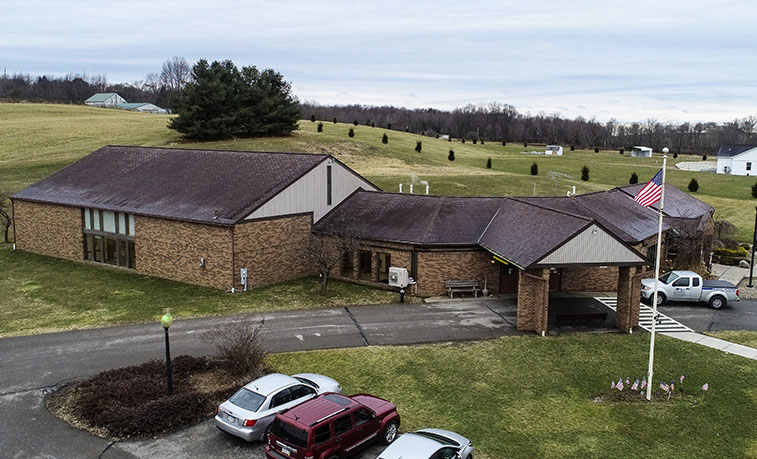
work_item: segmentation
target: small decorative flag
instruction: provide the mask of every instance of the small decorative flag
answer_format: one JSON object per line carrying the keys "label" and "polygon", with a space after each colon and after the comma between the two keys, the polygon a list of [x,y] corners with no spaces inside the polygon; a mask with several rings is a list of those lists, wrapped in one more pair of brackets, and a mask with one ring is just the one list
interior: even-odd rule
{"label": "small decorative flag", "polygon": [[645,388],[647,384],[647,380],[646,382],[645,376],[642,380],[641,384],[641,388],[642,390],[645,389]]}
{"label": "small decorative flag", "polygon": [[663,171],[662,169],[653,177],[653,179],[644,186],[635,197],[634,200],[643,206],[648,207],[660,200],[662,192],[662,185],[663,187],[662,179]]}
{"label": "small decorative flag", "polygon": [[639,382],[639,381],[640,380],[636,379],[631,388],[631,390],[636,391],[638,390]]}
{"label": "small decorative flag", "polygon": [[614,380],[612,380],[611,389],[615,389],[616,385]]}
{"label": "small decorative flag", "polygon": [[670,384],[670,390],[671,392],[674,391],[674,382],[673,380]]}
{"label": "small decorative flag", "polygon": [[682,383],[685,377],[683,374],[680,377],[680,378],[679,382]]}
{"label": "small decorative flag", "polygon": [[708,383],[705,383],[702,387],[701,389],[704,391],[707,391],[709,387]]}
{"label": "small decorative flag", "polygon": [[630,380],[628,376],[625,381],[626,386],[627,385],[630,384]]}
{"label": "small decorative flag", "polygon": [[616,388],[620,391],[622,391],[624,387],[622,380],[617,383]]}
{"label": "small decorative flag", "polygon": [[666,392],[668,392],[670,388],[669,387],[665,382],[661,381],[660,384],[660,389],[661,389]]}

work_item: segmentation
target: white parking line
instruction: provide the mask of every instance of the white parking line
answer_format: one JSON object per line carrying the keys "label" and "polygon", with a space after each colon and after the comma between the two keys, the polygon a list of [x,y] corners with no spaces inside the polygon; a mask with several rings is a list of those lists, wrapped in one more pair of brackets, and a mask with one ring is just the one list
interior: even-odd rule
{"label": "white parking line", "polygon": [[[657,332],[693,332],[692,329],[669,317],[663,314],[658,311],[658,319],[655,328]],[[652,308],[640,302],[639,322],[639,326],[647,331],[651,332],[653,316],[653,312]],[[595,297],[595,299],[614,311],[617,309],[617,297]]]}

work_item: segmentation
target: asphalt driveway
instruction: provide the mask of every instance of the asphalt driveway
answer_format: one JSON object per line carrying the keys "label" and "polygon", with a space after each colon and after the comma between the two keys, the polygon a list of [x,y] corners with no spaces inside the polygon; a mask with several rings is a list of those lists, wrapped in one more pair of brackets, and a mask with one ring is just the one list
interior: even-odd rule
{"label": "asphalt driveway", "polygon": [[751,299],[737,302],[731,302],[719,310],[710,309],[705,303],[688,303],[682,302],[668,303],[658,308],[660,312],[684,324],[697,332],[733,330],[746,330],[757,331],[757,300]]}

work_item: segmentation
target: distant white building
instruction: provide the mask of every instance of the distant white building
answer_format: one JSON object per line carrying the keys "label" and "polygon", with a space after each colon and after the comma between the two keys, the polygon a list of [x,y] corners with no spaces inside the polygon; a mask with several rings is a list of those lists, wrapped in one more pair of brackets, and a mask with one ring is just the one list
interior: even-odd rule
{"label": "distant white building", "polygon": [[717,173],[722,174],[740,175],[744,176],[757,175],[757,145],[734,145],[724,144],[720,146],[717,155]]}
{"label": "distant white building", "polygon": [[551,155],[562,156],[563,154],[563,149],[561,146],[553,145],[547,145],[545,149],[545,155]]}
{"label": "distant white building", "polygon": [[84,101],[85,105],[100,107],[115,107],[118,105],[126,102],[125,99],[116,93],[97,93]]}
{"label": "distant white building", "polygon": [[631,153],[632,158],[633,157],[651,157],[652,155],[652,148],[643,146],[633,146]]}
{"label": "distant white building", "polygon": [[136,111],[145,113],[162,114],[166,114],[167,110],[150,103],[122,103],[117,105],[116,108],[132,111]]}

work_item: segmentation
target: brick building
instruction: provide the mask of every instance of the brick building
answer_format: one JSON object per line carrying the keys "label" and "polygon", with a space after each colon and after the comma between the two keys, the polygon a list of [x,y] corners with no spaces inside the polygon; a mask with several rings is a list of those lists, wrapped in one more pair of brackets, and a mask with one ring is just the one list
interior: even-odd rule
{"label": "brick building", "polygon": [[[493,292],[518,293],[518,328],[545,334],[550,291],[618,291],[617,326],[626,331],[638,324],[639,272],[647,266],[656,241],[657,213],[633,202],[633,186],[569,197],[448,197],[385,193],[329,155],[197,150],[166,148],[107,146],[15,194],[13,200],[17,249],[90,263],[101,263],[150,275],[219,289],[236,290],[279,282],[315,273],[316,269],[302,261],[311,234],[325,238],[348,234],[359,242],[356,250],[346,254],[333,276],[354,282],[388,287],[389,266],[405,267],[417,281],[416,292],[422,295],[444,294],[447,279],[473,279]],[[712,208],[668,185],[670,204],[666,209],[666,230],[712,221]]]}

